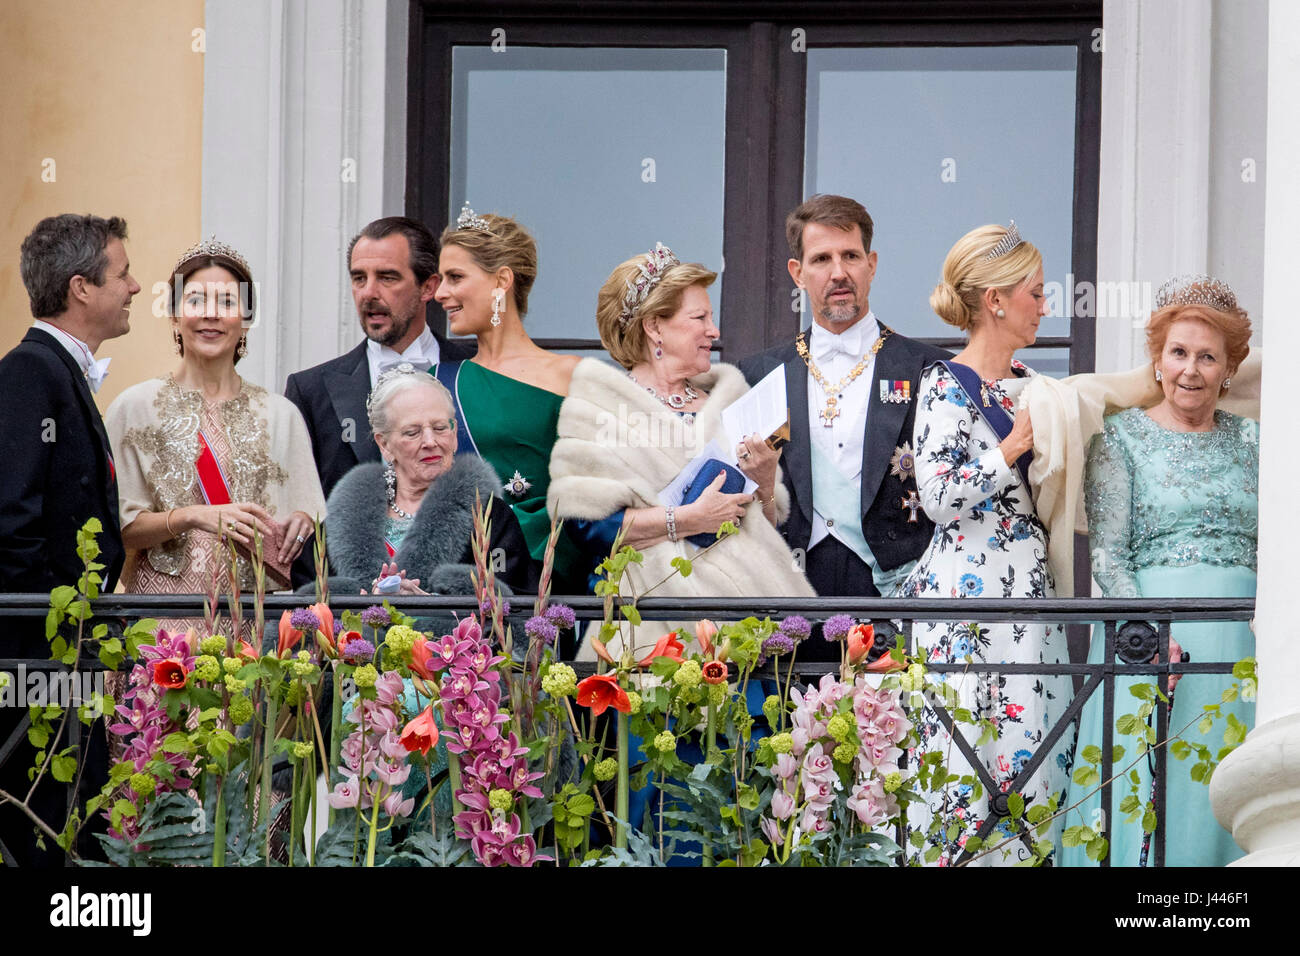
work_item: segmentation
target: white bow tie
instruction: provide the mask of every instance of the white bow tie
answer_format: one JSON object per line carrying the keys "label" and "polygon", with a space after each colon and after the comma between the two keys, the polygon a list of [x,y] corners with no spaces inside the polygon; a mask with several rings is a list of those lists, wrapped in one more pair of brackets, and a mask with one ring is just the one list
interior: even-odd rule
{"label": "white bow tie", "polygon": [[827,332],[813,334],[811,346],[814,359],[821,362],[826,362],[840,354],[844,355],[856,361],[862,357],[861,334],[856,326],[838,335]]}
{"label": "white bow tie", "polygon": [[92,358],[91,362],[85,373],[92,391],[97,393],[108,374],[111,357],[96,359]]}

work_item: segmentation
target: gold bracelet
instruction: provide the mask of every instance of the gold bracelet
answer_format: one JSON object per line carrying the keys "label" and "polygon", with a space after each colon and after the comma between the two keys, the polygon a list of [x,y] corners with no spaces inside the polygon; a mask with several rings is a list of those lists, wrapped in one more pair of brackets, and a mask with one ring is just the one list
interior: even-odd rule
{"label": "gold bracelet", "polygon": [[166,529],[170,537],[176,537],[175,533],[170,526],[170,518],[175,509],[173,508],[168,511],[165,517],[165,523]]}

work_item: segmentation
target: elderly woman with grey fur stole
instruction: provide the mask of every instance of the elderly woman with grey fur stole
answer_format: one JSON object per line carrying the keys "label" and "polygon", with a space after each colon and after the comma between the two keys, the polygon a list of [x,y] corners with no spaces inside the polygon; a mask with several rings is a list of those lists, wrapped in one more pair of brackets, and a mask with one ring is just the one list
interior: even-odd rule
{"label": "elderly woman with grey fur stole", "polygon": [[471,594],[473,515],[476,495],[488,510],[491,524],[490,551],[502,591],[535,591],[538,574],[519,525],[509,506],[498,497],[500,485],[492,468],[475,455],[456,457],[457,435],[451,395],[435,378],[404,363],[381,375],[368,403],[370,424],[385,464],[360,463],[338,482],[328,501],[327,547],[333,590],[410,594]]}

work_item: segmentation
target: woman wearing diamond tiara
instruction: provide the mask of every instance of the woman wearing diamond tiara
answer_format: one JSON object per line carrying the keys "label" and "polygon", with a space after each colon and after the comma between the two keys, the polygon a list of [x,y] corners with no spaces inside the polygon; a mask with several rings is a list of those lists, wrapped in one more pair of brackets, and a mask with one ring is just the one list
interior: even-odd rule
{"label": "woman wearing diamond tiara", "polygon": [[[260,534],[272,584],[288,584],[287,568],[313,536],[313,519],[325,517],[325,505],[305,425],[298,410],[282,397],[241,379],[234,366],[244,355],[255,306],[254,284],[244,256],[227,244],[210,238],[183,253],[174,268],[169,300],[171,334],[181,361],[173,374],[129,387],[110,406],[104,419],[116,456],[123,537],[129,556],[121,579],[127,591],[146,593],[205,593],[214,573],[224,574],[230,557],[219,535],[239,546],[237,565],[241,587],[250,591],[254,582],[250,556],[256,530]],[[169,630],[196,622],[162,622]]]}
{"label": "woman wearing diamond tiara", "polygon": [[[954,359],[932,363],[923,374],[914,432],[915,462],[922,507],[935,524],[934,537],[899,592],[905,597],[1054,597],[1045,529],[1036,514],[1028,480],[1034,428],[1020,397],[1034,373],[1014,358],[1015,351],[1033,344],[1041,317],[1047,312],[1041,254],[1012,226],[987,225],[970,231],[951,248],[930,302],[938,316],[969,334],[967,345]],[[941,750],[955,776],[979,774],[982,792],[977,798],[973,786],[950,784],[915,816],[925,826],[937,812],[945,815],[944,831],[957,821],[961,833],[957,840],[927,835],[928,842],[942,847],[944,862],[955,862],[967,837],[979,834],[988,846],[1011,833],[1002,820],[991,834],[980,829],[990,816],[989,796],[1015,787],[1029,805],[1045,805],[1065,792],[1073,734],[1064,734],[1031,774],[1026,767],[1071,699],[1069,677],[974,673],[948,676],[960,696],[962,706],[997,727],[997,739],[977,749],[983,766],[973,771],[958,754],[936,712],[927,709],[918,724],[924,751]],[[914,633],[928,660],[946,663],[1056,663],[1069,661],[1064,632],[1059,624],[983,624],[963,622],[918,624]],[[995,865],[1029,858],[1028,847],[1018,841],[978,862]]]}
{"label": "woman wearing diamond tiara", "polygon": [[[1250,320],[1228,285],[1205,274],[1171,279],[1158,290],[1147,329],[1148,365],[1142,381],[1160,388],[1159,402],[1141,401],[1104,419],[1103,430],[1091,440],[1085,473],[1084,494],[1094,576],[1106,597],[1251,597],[1255,596],[1259,443],[1259,423],[1222,410],[1233,379],[1249,351]],[[1223,866],[1243,855],[1230,834],[1216,823],[1205,784],[1191,778],[1188,765],[1170,761],[1166,776],[1166,820],[1159,820],[1154,836],[1165,839],[1166,866]],[[1192,673],[1178,679],[1169,721],[1169,733],[1216,755],[1223,744],[1222,722],[1202,734],[1195,723],[1208,704],[1252,727],[1254,703],[1221,699],[1231,677]],[[1181,622],[1172,626],[1171,655],[1178,659],[1183,648],[1200,661],[1236,661],[1254,654],[1254,637],[1247,622]],[[1136,866],[1144,860],[1141,822],[1127,823],[1117,804],[1131,791],[1114,786],[1109,857],[1112,866]],[[1083,709],[1079,744],[1102,745],[1102,698],[1097,692]],[[1094,795],[1066,823],[1093,827],[1100,819],[1100,795]],[[1126,687],[1155,681],[1151,676],[1116,680],[1116,717],[1133,709],[1120,710],[1120,701],[1133,701]],[[1147,760],[1134,767],[1141,779],[1137,792],[1142,806],[1153,797]],[[1095,865],[1081,845],[1064,850],[1066,865]],[[1101,663],[1105,639],[1095,631],[1089,661]],[[1116,744],[1131,743],[1116,733]]]}
{"label": "woman wearing diamond tiara", "polygon": [[[476,453],[496,469],[504,499],[511,505],[535,561],[542,562],[551,528],[545,501],[550,480],[548,464],[556,433],[556,421],[578,358],[544,351],[533,342],[524,327],[529,295],[538,273],[538,252],[532,236],[514,219],[491,214],[477,215],[466,204],[454,227],[447,227],[440,239],[439,271],[441,278],[435,298],[446,312],[452,335],[475,335],[479,347],[473,360],[440,364],[437,375],[455,397],[462,452]],[[557,594],[584,592],[587,568],[581,566],[582,556],[565,533],[557,541],[552,589]]]}
{"label": "woman wearing diamond tiara", "polygon": [[[789,496],[779,476],[778,455],[757,435],[746,436],[734,450],[739,471],[758,484],[753,495],[727,489],[745,484],[734,468],[702,476],[688,502],[665,507],[658,495],[721,431],[721,412],[749,389],[735,367],[710,361],[711,346],[718,336],[707,290],[717,275],[699,264],[680,262],[667,247],[658,246],[617,266],[598,293],[596,320],[602,343],[622,370],[590,357],[577,365],[558,421],[559,436],[551,457],[548,508],[571,526],[595,561],[606,556],[617,533],[643,554],[643,564],[628,564],[621,588],[639,593],[666,578],[656,596],[813,596],[811,588],[775,527],[789,512]],[[647,621],[636,629],[634,655],[646,652],[673,624]],[[721,524],[730,521],[740,528],[699,558],[699,549],[712,543]],[[690,577],[676,575],[671,561],[678,557],[694,559]]]}

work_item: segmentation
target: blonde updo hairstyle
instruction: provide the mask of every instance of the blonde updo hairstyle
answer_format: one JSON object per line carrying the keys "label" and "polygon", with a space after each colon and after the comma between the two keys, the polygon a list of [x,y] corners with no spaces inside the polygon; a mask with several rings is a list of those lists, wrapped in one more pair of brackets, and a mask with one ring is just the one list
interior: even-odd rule
{"label": "blonde updo hairstyle", "polygon": [[644,320],[652,318],[667,319],[679,312],[686,289],[696,285],[707,288],[716,280],[717,274],[698,263],[683,263],[669,267],[638,307],[630,320],[623,320],[624,301],[629,281],[635,280],[647,256],[643,254],[627,260],[615,268],[598,292],[596,318],[600,340],[612,358],[628,370],[649,356],[648,337],[644,328]]}
{"label": "blonde updo hairstyle", "polygon": [[930,296],[930,304],[934,312],[947,323],[969,333],[983,309],[983,293],[990,288],[1009,290],[1026,281],[1042,267],[1042,256],[1032,243],[1023,241],[1009,252],[991,260],[986,258],[990,250],[1009,232],[1005,226],[993,224],[979,227],[967,233],[953,245],[944,261],[941,281]]}
{"label": "blonde updo hairstyle", "polygon": [[513,273],[512,293],[520,318],[526,315],[528,297],[538,274],[538,256],[536,244],[532,236],[514,219],[493,214],[487,214],[480,217],[488,223],[488,231],[474,228],[446,227],[440,238],[441,247],[455,245],[467,251],[478,266],[486,272],[493,273],[503,267],[508,267]]}

